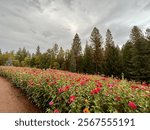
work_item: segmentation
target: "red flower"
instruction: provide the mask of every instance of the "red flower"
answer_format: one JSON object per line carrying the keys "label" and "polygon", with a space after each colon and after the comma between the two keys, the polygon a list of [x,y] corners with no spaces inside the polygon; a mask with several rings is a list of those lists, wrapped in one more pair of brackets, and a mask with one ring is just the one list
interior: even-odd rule
{"label": "red flower", "polygon": [[62,87],[58,89],[58,92],[61,93],[66,91],[70,89],[71,86],[64,86],[66,87]]}
{"label": "red flower", "polygon": [[77,98],[73,95],[71,96],[70,97],[69,102],[71,103]]}
{"label": "red flower", "polygon": [[135,103],[130,101],[128,104],[128,106],[132,109],[136,109],[137,107]]}
{"label": "red flower", "polygon": [[65,86],[64,88],[64,92],[65,91],[69,90],[71,86]]}
{"label": "red flower", "polygon": [[97,87],[102,87],[103,85],[98,81],[96,84]]}
{"label": "red flower", "polygon": [[91,95],[93,95],[98,94],[101,90],[102,89],[98,87],[96,88],[91,91]]}
{"label": "red flower", "polygon": [[59,113],[59,111],[60,110],[56,109],[55,108],[54,113]]}
{"label": "red flower", "polygon": [[86,84],[86,80],[85,82],[84,80],[80,82],[81,87],[82,86]]}

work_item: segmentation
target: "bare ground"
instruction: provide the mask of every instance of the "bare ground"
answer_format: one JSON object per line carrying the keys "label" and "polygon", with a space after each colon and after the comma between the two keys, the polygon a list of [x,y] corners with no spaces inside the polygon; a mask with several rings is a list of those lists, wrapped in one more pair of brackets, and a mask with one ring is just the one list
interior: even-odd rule
{"label": "bare ground", "polygon": [[25,97],[20,89],[18,88],[13,87],[7,80],[1,77],[0,78],[0,113],[38,113],[41,111],[26,98],[28,97]]}

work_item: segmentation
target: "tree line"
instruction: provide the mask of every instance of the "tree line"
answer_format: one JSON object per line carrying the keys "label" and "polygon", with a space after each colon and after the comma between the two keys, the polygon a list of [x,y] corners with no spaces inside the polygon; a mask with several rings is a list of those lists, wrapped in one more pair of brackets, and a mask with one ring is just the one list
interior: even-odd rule
{"label": "tree line", "polygon": [[3,53],[0,49],[0,65],[9,65],[26,67],[34,67],[44,69],[50,68],[57,69],[65,70],[73,72],[93,74],[102,74],[106,76],[112,76],[116,77],[121,78],[122,74],[126,78],[130,80],[143,81],[150,82],[150,29],[146,29],[145,33],[144,35],[142,31],[138,26],[134,26],[131,31],[129,40],[120,48],[114,42],[112,34],[109,28],[106,32],[106,38],[104,42],[102,36],[100,33],[98,28],[94,27],[94,29],[92,30],[89,42],[86,42],[86,47],[82,50],[80,37],[76,33],[73,39],[72,45],[70,49],[66,50],[56,44],[52,48],[46,49],[48,50],[42,54],[38,45],[36,52],[32,54],[24,48],[20,48],[16,53],[13,51]]}

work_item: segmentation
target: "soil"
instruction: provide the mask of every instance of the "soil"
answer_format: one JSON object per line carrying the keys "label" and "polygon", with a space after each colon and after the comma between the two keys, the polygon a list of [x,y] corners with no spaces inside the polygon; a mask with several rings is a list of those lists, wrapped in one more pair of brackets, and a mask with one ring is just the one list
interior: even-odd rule
{"label": "soil", "polygon": [[13,87],[7,80],[1,77],[0,78],[0,113],[39,113],[40,111],[35,105],[30,102],[24,94],[21,89]]}

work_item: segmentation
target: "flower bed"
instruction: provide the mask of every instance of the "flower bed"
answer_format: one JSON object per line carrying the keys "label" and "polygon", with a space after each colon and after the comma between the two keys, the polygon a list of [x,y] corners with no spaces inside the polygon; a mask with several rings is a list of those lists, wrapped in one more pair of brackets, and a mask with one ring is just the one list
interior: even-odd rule
{"label": "flower bed", "polygon": [[41,109],[45,112],[72,112],[70,113],[77,112],[107,112],[150,112],[150,85],[131,82],[125,80],[121,80],[93,75],[86,75],[57,70],[47,69],[49,70],[44,70],[32,68],[20,67],[8,67],[0,66],[0,75],[10,80],[14,86],[21,88],[34,103]]}

